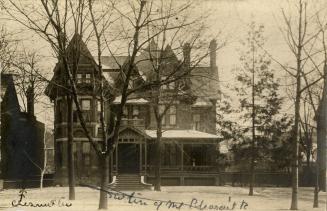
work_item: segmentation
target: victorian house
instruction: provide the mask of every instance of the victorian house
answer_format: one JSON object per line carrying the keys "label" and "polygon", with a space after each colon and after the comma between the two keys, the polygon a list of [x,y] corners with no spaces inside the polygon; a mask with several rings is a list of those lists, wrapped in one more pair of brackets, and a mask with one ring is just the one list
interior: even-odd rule
{"label": "victorian house", "polygon": [[[216,134],[216,104],[219,99],[218,69],[216,63],[216,41],[212,40],[210,44],[210,65],[193,67],[190,63],[191,51],[189,44],[184,45],[182,59],[178,58],[170,46],[166,47],[162,53],[166,59],[161,77],[164,79],[171,76],[170,71],[177,68],[187,69],[192,68],[191,74],[186,74],[178,80],[162,85],[160,89],[164,93],[174,92],[175,96],[167,100],[160,100],[159,110],[166,110],[165,114],[162,119],[162,159],[161,172],[162,185],[217,185],[218,172],[217,156],[219,149],[220,136]],[[124,183],[131,186],[150,184],[154,181],[154,159],[155,155],[154,144],[157,137],[157,125],[153,107],[154,103],[150,89],[142,89],[130,95],[124,107],[119,136],[119,142],[111,158],[111,178],[113,185],[124,187]],[[96,61],[78,35],[74,37],[70,43],[78,41],[81,51],[77,72],[73,74],[76,81],[79,101],[88,129],[91,133],[93,140],[101,142],[101,130],[99,118],[100,107],[99,94],[95,81],[98,74]],[[55,155],[56,183],[63,185],[67,184],[67,114],[65,90],[57,85],[65,82],[65,76],[58,63],[54,69],[54,75],[52,81],[47,88],[46,93],[54,103],[55,117],[54,127],[55,135]],[[83,132],[76,114],[74,114],[74,127],[73,131],[74,141],[75,174],[78,181],[98,182],[100,169],[97,155]],[[105,105],[105,119],[109,128],[113,121],[121,100],[120,94],[122,73],[121,68],[128,62],[128,57],[122,56],[115,57],[102,56],[102,66],[108,92],[108,100]],[[155,42],[151,42],[137,57],[135,67],[129,88],[134,88],[146,81],[151,80],[155,77],[151,58],[157,49]]]}

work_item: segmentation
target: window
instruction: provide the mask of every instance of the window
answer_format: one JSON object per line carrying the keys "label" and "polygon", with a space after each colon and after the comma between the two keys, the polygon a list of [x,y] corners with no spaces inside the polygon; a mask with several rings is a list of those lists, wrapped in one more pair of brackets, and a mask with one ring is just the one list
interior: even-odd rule
{"label": "window", "polygon": [[79,122],[79,119],[77,111],[73,111],[73,122]]}
{"label": "window", "polygon": [[101,111],[101,101],[98,100],[97,103],[97,119],[100,123],[101,119],[100,121]]}
{"label": "window", "polygon": [[132,113],[132,118],[134,119],[138,119],[139,117],[139,106],[135,105],[131,108],[133,108]]}
{"label": "window", "polygon": [[82,74],[77,74],[77,83],[82,83]]}
{"label": "window", "polygon": [[161,79],[161,83],[165,83],[163,84],[162,84],[161,88],[164,90],[171,89],[175,89],[175,81],[173,81],[169,83],[168,84],[166,80],[172,80],[172,78],[167,79],[167,78],[166,76],[162,76]]}
{"label": "window", "polygon": [[[158,107],[159,111],[159,114],[162,115],[164,113],[165,109],[165,105],[159,105],[159,109]],[[164,115],[162,116],[162,120],[161,124],[164,125],[166,124],[166,116]]]}
{"label": "window", "polygon": [[174,105],[170,107],[169,112],[169,124],[172,125],[176,125],[176,105],[175,107]]}
{"label": "window", "polygon": [[97,111],[100,112],[101,112],[101,101],[99,99],[97,102]]}
{"label": "window", "polygon": [[56,109],[57,107],[56,114],[57,118],[57,122],[60,122],[58,123],[62,122],[62,114],[63,116],[62,111],[62,101],[61,100],[57,100],[57,105]]}
{"label": "window", "polygon": [[67,152],[64,152],[63,143],[64,142],[57,142],[57,152],[56,150],[57,155],[57,159],[58,165],[59,167],[63,167],[64,165],[63,153],[65,153]]}
{"label": "window", "polygon": [[75,101],[73,101],[72,105],[73,109],[72,107],[73,111],[75,111],[77,110],[77,105],[76,107]]}
{"label": "window", "polygon": [[90,100],[85,99],[81,100],[81,109],[84,110],[91,110],[91,100]]}
{"label": "window", "polygon": [[194,114],[193,117],[193,129],[196,130],[200,130],[200,114]]}
{"label": "window", "polygon": [[[162,76],[161,79],[161,83],[165,83],[165,80],[167,80],[167,77],[166,76]],[[160,87],[164,90],[168,89],[168,85],[166,84],[164,84]]]}
{"label": "window", "polygon": [[128,118],[128,107],[125,105],[123,108],[123,118]]}
{"label": "window", "polygon": [[86,77],[85,81],[86,83],[90,83],[91,81],[91,74],[85,74],[85,79]]}
{"label": "window", "polygon": [[90,143],[83,143],[82,148],[83,158],[83,162],[85,163],[83,163],[85,166],[89,166],[90,164]]}
{"label": "window", "polygon": [[168,85],[168,89],[175,89],[175,82],[173,81],[174,82],[170,82]]}
{"label": "window", "polygon": [[133,87],[133,81],[131,80],[129,80],[128,85],[128,89],[132,89]]}
{"label": "window", "polygon": [[80,73],[78,74],[77,75],[77,81],[78,85],[80,83],[91,83],[91,75],[90,73],[84,74]]}

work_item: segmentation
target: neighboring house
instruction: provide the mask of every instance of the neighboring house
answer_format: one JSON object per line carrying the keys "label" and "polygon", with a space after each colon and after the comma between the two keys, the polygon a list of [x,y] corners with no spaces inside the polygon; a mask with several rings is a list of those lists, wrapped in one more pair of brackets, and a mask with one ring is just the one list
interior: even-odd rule
{"label": "neighboring house", "polygon": [[[211,41],[210,46],[210,67],[195,67],[192,71],[192,75],[188,75],[182,79],[161,87],[163,92],[169,92],[179,87],[180,91],[175,100],[170,103],[169,108],[162,122],[163,126],[162,141],[162,185],[212,185],[217,184],[217,155],[219,148],[220,136],[216,135],[216,104],[219,99],[218,70],[216,63],[216,41]],[[154,143],[156,139],[156,123],[153,108],[153,100],[150,96],[148,89],[132,94],[124,107],[118,144],[111,158],[111,171],[113,176],[118,176],[126,174],[144,176],[148,183],[152,183],[154,178]],[[88,129],[93,139],[101,143],[101,132],[99,117],[100,110],[98,85],[97,83],[99,76],[95,60],[79,36],[75,34],[67,50],[69,55],[72,48],[72,43],[79,43],[81,54],[80,60],[75,78],[77,86],[78,97]],[[52,81],[47,88],[46,93],[54,103],[55,124],[54,122],[56,175],[57,183],[67,185],[67,111],[66,94],[64,88],[53,85],[56,83],[65,84],[65,75],[59,62],[55,67]],[[75,172],[77,181],[89,181],[94,180],[98,182],[100,171],[97,156],[84,134],[76,115],[74,111],[74,127],[73,131],[74,143]],[[104,56],[101,61],[106,81],[105,88],[108,92],[108,99],[114,99],[105,105],[106,109],[106,121],[110,127],[115,118],[115,113],[121,97],[119,91],[122,85],[121,67],[127,64],[128,57],[112,57]],[[150,54],[157,49],[155,42],[151,42],[147,48],[137,57],[137,64],[133,73],[130,88],[139,86],[143,82],[154,79],[152,65],[148,59]],[[191,48],[186,44],[184,48],[184,61],[179,60],[170,47],[166,47],[163,53],[167,60],[163,68],[163,78],[173,67],[190,68]],[[168,102],[162,99],[160,109],[164,108]]]}
{"label": "neighboring house", "polygon": [[[33,180],[39,180],[40,172],[39,168],[36,166],[43,166],[43,151],[44,129],[44,124],[35,119],[33,104],[28,106],[28,112],[21,112],[12,74],[1,74],[1,174],[1,178],[4,179],[4,186],[13,187],[30,186]],[[33,102],[33,100],[28,102]]]}

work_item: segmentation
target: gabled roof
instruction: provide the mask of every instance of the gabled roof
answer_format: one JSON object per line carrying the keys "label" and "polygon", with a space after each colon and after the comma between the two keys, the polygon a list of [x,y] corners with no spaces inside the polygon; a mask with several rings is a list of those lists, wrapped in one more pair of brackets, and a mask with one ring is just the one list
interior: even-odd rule
{"label": "gabled roof", "polygon": [[11,115],[20,113],[20,107],[18,99],[17,94],[14,83],[13,76],[10,74],[1,74],[1,93],[4,94],[2,98],[3,98],[2,102],[1,103],[1,107],[5,110],[0,111],[3,113],[7,113]]}
{"label": "gabled roof", "polygon": [[150,136],[149,136],[142,130],[138,129],[134,127],[128,126],[127,126],[125,127],[120,128],[119,133],[120,134],[121,134],[125,131],[128,131],[129,130],[134,132],[140,135],[141,136],[145,137],[143,138],[148,138],[149,140]]}
{"label": "gabled roof", "polygon": [[80,52],[80,61],[85,61],[88,63],[95,64],[95,62],[94,58],[90,52],[82,38],[82,36],[78,34],[74,34],[68,45],[66,50],[69,58],[72,59],[74,55],[74,51],[75,53],[78,49]]}
{"label": "gabled roof", "polygon": [[119,70],[121,66],[125,63],[128,57],[126,56],[114,56],[116,57],[110,56],[102,56],[101,58],[102,66],[103,70]]}
{"label": "gabled roof", "polygon": [[[132,99],[128,99],[126,102],[126,104],[142,105],[150,103],[149,102],[149,101],[143,98],[130,98]],[[113,104],[120,104],[121,102],[121,96],[118,96],[118,98],[117,96],[113,102]]]}

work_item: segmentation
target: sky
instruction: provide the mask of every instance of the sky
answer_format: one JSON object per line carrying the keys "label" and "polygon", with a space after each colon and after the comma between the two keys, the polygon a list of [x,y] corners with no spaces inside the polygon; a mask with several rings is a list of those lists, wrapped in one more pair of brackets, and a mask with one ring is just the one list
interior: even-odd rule
{"label": "sky", "polygon": [[[282,63],[288,63],[292,64],[292,55],[285,42],[282,35],[281,29],[284,25],[282,17],[282,8],[287,14],[291,14],[295,12],[294,7],[290,6],[298,0],[199,0],[194,3],[192,11],[193,15],[208,14],[208,18],[206,24],[208,28],[209,34],[216,34],[221,30],[221,35],[216,38],[218,43],[222,42],[226,42],[225,46],[217,52],[217,62],[222,90],[228,94],[230,89],[229,85],[235,81],[232,69],[238,66],[240,44],[240,40],[244,38],[248,30],[246,25],[253,21],[259,24],[263,24],[265,28],[266,50],[277,60]],[[29,48],[38,50],[43,57],[42,66],[45,72],[50,76],[55,63],[54,56],[49,45],[36,35],[28,31],[18,23],[14,23],[2,18],[0,13],[0,24],[6,25],[7,29],[14,32],[21,31],[19,37],[24,41],[24,45]],[[323,0],[307,0],[310,14],[314,11],[318,11],[327,8],[327,1]],[[38,118],[42,121],[47,118],[50,125],[53,118],[48,108],[44,108],[44,105],[37,105],[36,109],[38,113]],[[279,71],[277,75],[281,78],[282,83],[286,83],[288,75],[279,68],[277,64],[273,64],[275,68]],[[285,106],[285,112],[289,111],[292,106]],[[30,1],[32,5],[34,1]]]}

